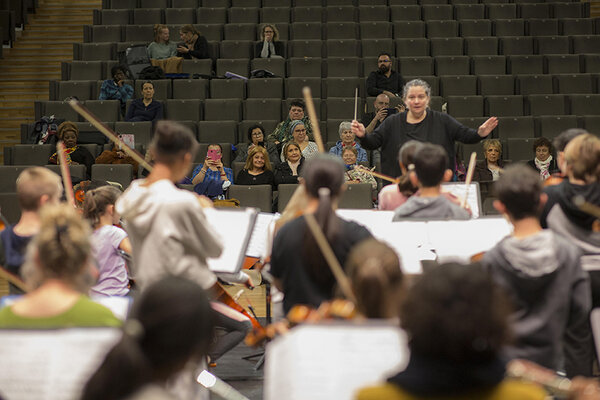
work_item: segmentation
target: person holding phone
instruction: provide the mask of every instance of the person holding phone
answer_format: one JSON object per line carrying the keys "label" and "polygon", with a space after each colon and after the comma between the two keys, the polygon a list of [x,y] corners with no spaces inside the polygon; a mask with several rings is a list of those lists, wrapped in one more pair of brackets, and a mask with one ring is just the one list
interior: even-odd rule
{"label": "person holding phone", "polygon": [[125,115],[127,99],[128,100],[132,98],[134,91],[133,87],[125,82],[127,68],[122,65],[116,65],[111,68],[112,79],[104,80],[101,86],[99,100],[119,100],[120,102],[122,116]]}
{"label": "person holding phone", "polygon": [[184,25],[180,30],[180,38],[183,42],[177,44],[177,56],[186,59],[191,59],[195,58],[200,59],[206,59],[210,58],[209,47],[207,40],[204,36],[201,36],[199,32],[195,29],[193,25]]}
{"label": "person holding phone", "polygon": [[231,168],[224,167],[222,160],[222,148],[220,144],[214,143],[216,144],[209,144],[207,151],[207,155],[204,163],[197,166],[194,170],[192,176],[192,183],[195,185],[208,181],[222,182],[223,191],[233,183],[233,172]]}

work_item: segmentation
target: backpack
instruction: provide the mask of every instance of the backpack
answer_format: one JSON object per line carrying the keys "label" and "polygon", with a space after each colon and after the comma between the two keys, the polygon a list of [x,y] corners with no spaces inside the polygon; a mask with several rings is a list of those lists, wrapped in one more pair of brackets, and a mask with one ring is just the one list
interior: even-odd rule
{"label": "backpack", "polygon": [[145,80],[156,80],[165,79],[165,74],[162,68],[161,68],[157,66],[147,66],[140,71],[138,75],[138,79]]}
{"label": "backpack", "polygon": [[139,79],[139,73],[145,68],[151,66],[150,58],[147,53],[146,45],[137,45],[127,48],[126,50],[119,53],[119,61],[121,65],[126,65],[129,70],[127,74],[129,79]]}
{"label": "backpack", "polygon": [[58,131],[58,127],[65,119],[58,119],[53,116],[44,116],[34,123],[33,130],[29,133],[27,141],[28,144],[56,144],[58,140],[57,131]]}

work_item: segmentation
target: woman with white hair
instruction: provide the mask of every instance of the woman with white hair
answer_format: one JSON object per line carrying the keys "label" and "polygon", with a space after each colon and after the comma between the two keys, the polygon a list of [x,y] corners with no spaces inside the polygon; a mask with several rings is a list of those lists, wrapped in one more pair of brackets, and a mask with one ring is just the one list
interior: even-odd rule
{"label": "woman with white hair", "polygon": [[355,142],[355,134],[352,132],[351,123],[350,121],[342,121],[339,126],[339,134],[340,140],[336,144],[336,145],[329,150],[330,153],[339,157],[342,157],[342,154],[345,147],[354,147],[357,151],[357,157],[356,162],[368,162],[366,150],[361,147],[359,143]]}

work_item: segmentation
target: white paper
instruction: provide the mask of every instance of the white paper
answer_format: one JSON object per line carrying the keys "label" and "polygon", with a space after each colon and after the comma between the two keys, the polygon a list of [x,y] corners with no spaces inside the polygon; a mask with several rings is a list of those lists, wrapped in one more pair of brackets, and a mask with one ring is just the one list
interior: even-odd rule
{"label": "white paper", "polygon": [[217,233],[220,238],[223,249],[220,257],[207,259],[208,266],[211,271],[234,274],[238,272],[242,267],[258,211],[252,208],[229,210],[207,208],[204,210],[209,226]]}
{"label": "white paper", "polygon": [[259,213],[257,216],[248,246],[245,254],[250,257],[263,258],[269,255],[271,248],[270,244],[274,222],[279,218],[279,214],[265,213]]}
{"label": "white paper", "polygon": [[75,400],[80,398],[80,392],[87,381],[103,361],[106,354],[121,337],[121,330],[114,328],[71,328],[58,330],[0,330],[0,396],[9,400]]}
{"label": "white paper", "polygon": [[469,185],[469,191],[466,193],[467,185],[465,183],[457,182],[452,182],[448,183],[444,183],[442,186],[442,191],[451,193],[458,198],[462,202],[466,194],[468,194],[467,203],[471,210],[472,218],[479,218],[481,214],[480,207],[481,203],[480,198],[480,191],[478,182],[474,182]]}
{"label": "white paper", "polygon": [[403,330],[383,323],[367,323],[347,322],[320,324],[307,324],[296,327],[290,333],[275,340],[268,345],[266,351],[264,398],[268,400],[286,399],[291,400],[329,400],[334,399],[338,400],[353,399],[356,391],[363,387],[376,384],[406,367],[409,353],[406,336]]}

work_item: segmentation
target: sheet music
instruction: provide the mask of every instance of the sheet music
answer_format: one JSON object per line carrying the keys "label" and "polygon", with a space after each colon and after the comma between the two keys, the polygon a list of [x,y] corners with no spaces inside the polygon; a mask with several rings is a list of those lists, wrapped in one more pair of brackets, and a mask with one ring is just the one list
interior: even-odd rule
{"label": "sheet music", "polygon": [[[480,208],[479,187],[478,182],[474,182],[469,185],[469,188],[467,202],[471,210],[472,214],[472,218],[479,218],[481,214]],[[467,186],[466,184],[459,182],[452,182],[448,183],[444,183],[441,188],[443,192],[450,192],[462,201],[464,198]]]}
{"label": "sheet music", "polygon": [[296,327],[288,334],[278,338],[269,344],[266,349],[265,380],[265,400],[287,399],[292,400],[353,399],[355,391],[365,386],[375,384],[406,367],[409,352],[405,332],[381,320],[381,324],[346,322],[319,324],[307,324]]}
{"label": "sheet music", "polygon": [[206,208],[204,211],[209,224],[217,233],[220,237],[223,248],[222,255],[218,258],[208,258],[207,262],[210,270],[214,272],[220,272],[234,274],[240,270],[243,264],[246,252],[257,216],[258,212],[256,209],[250,208],[230,210]]}
{"label": "sheet music", "polygon": [[275,221],[279,218],[279,214],[267,213],[260,212],[257,216],[248,246],[246,251],[246,255],[251,257],[262,258],[267,256],[270,252],[271,243],[269,243],[272,237],[273,225]]}
{"label": "sheet music", "polygon": [[481,252],[489,250],[494,246],[503,238],[512,232],[512,227],[510,223],[503,218],[484,218],[468,220],[442,221],[431,221],[427,222],[429,239],[437,254],[440,261],[454,261],[469,262],[471,256]]}
{"label": "sheet music", "polygon": [[105,355],[121,337],[121,330],[113,328],[71,328],[62,330],[0,330],[0,396],[12,400],[76,400],[80,398],[80,392],[84,385],[103,360]]}

